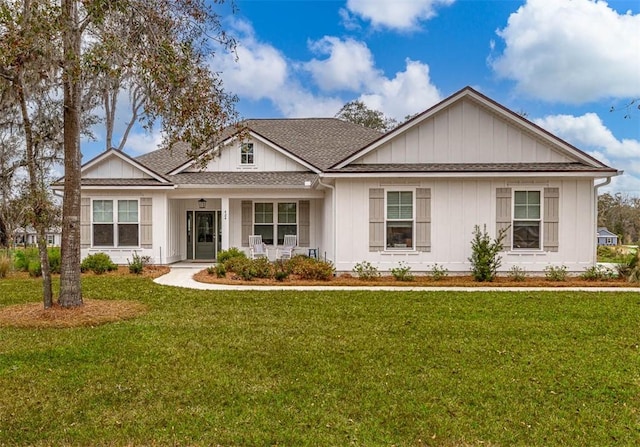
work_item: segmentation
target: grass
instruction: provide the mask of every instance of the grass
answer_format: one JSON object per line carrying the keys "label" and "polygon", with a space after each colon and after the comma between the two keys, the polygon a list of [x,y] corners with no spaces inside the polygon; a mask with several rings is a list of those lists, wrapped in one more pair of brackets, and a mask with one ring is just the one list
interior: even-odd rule
{"label": "grass", "polygon": [[[154,445],[331,446],[356,445],[439,446],[636,445],[640,437],[640,297],[637,293],[513,292],[269,292],[207,292],[157,286],[147,278],[88,276],[83,279],[84,296],[95,299],[138,299],[149,311],[136,319],[99,326],[68,329],[32,329],[0,328],[0,445]],[[0,279],[0,306],[38,300],[38,281],[29,279]]]}

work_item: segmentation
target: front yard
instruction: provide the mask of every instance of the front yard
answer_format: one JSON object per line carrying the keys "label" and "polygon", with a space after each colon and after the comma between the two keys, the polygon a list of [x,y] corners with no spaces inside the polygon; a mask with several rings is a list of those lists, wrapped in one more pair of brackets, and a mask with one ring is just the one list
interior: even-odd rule
{"label": "front yard", "polygon": [[[94,299],[138,300],[147,307],[147,313],[134,319],[99,326],[68,329],[21,329],[0,326],[0,445],[327,445],[465,446],[470,445],[636,445],[640,437],[640,296],[636,293],[515,292],[302,292],[298,291],[206,292],[159,286],[144,277],[103,275],[83,278],[84,296]],[[0,281],[0,306],[39,300],[39,282],[31,279],[4,279]]]}

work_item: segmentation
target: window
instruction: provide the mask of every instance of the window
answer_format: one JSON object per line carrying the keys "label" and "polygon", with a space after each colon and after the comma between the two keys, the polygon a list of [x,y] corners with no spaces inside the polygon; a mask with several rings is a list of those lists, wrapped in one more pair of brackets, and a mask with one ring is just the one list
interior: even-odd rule
{"label": "window", "polygon": [[413,248],[414,220],[413,205],[413,192],[409,191],[388,191],[386,199],[386,249],[400,249]]}
{"label": "window", "polygon": [[274,241],[279,245],[284,244],[284,235],[297,235],[297,203],[293,202],[284,202],[280,203],[254,203],[254,234],[261,235],[264,243],[268,245],[274,245]]}
{"label": "window", "polygon": [[254,147],[253,143],[243,143],[241,147],[240,154],[241,165],[254,165]]}
{"label": "window", "polygon": [[515,191],[514,195],[513,244],[513,249],[541,249],[541,191]]}
{"label": "window", "polygon": [[[118,247],[130,247],[139,245],[139,241],[138,200],[93,200],[93,246]],[[117,208],[117,213],[114,213],[114,202]]]}

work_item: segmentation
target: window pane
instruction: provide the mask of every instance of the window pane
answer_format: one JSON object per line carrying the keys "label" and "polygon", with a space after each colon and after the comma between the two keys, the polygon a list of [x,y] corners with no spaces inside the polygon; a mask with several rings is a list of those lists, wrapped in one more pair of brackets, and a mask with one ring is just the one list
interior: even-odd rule
{"label": "window pane", "polygon": [[387,242],[386,244],[387,248],[413,248],[413,222],[409,221],[389,221],[387,224]]}
{"label": "window pane", "polygon": [[387,219],[413,219],[413,193],[409,191],[399,192],[391,191],[387,193]]}
{"label": "window pane", "polygon": [[138,246],[138,224],[118,224],[118,246]]}
{"label": "window pane", "polygon": [[138,222],[138,200],[118,200],[118,222]]}
{"label": "window pane", "polygon": [[269,223],[273,223],[273,203],[255,203],[255,224]]}
{"label": "window pane", "polygon": [[93,224],[93,246],[114,246],[114,237],[113,224]]}
{"label": "window pane", "polygon": [[254,225],[254,235],[261,235],[263,243],[269,245],[273,245],[274,239],[274,230],[273,225]]}
{"label": "window pane", "polygon": [[113,201],[109,200],[93,200],[93,222],[108,223],[113,222]]}
{"label": "window pane", "polygon": [[284,243],[284,236],[287,235],[297,235],[297,226],[295,225],[278,225],[278,245],[283,245]]}
{"label": "window pane", "polygon": [[514,197],[514,203],[517,205],[522,205],[527,203],[527,192],[525,191],[516,191]]}
{"label": "window pane", "polygon": [[514,221],[513,228],[513,248],[517,249],[527,248],[540,249],[540,222]]}
{"label": "window pane", "polygon": [[530,191],[528,192],[527,193],[527,200],[528,204],[534,204],[539,205],[540,203],[540,192],[538,191]]}
{"label": "window pane", "polygon": [[241,164],[253,164],[254,162],[254,156],[253,143],[246,143],[241,146]]}
{"label": "window pane", "polygon": [[278,223],[296,223],[296,203],[278,203]]}
{"label": "window pane", "polygon": [[514,197],[514,219],[540,219],[541,215],[540,204],[540,191],[516,191]]}

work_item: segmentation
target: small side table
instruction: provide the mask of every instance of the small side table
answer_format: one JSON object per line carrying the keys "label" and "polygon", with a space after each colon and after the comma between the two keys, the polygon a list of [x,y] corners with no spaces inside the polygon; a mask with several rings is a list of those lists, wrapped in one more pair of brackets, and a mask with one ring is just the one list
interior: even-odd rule
{"label": "small side table", "polygon": [[309,248],[308,251],[308,257],[318,259],[318,249],[316,248]]}

